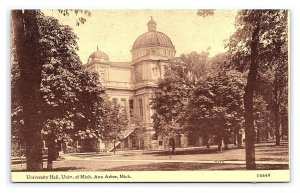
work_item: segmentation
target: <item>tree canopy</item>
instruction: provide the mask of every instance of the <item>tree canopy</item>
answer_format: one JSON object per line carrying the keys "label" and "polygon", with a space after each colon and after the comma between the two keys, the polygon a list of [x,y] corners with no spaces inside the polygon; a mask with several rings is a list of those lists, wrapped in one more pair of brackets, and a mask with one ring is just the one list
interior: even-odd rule
{"label": "tree canopy", "polygon": [[279,92],[278,82],[285,82],[285,88],[288,82],[284,81],[279,81],[279,79],[283,80],[287,80],[287,68],[288,64],[287,51],[288,43],[287,39],[288,29],[288,10],[242,10],[238,12],[236,20],[236,32],[232,35],[228,44],[229,52],[231,56],[230,60],[232,65],[238,70],[243,71],[248,71],[247,82],[245,89],[244,99],[245,115],[246,147],[246,151],[247,169],[255,169],[255,158],[254,143],[255,139],[254,112],[254,101],[255,91],[259,93],[258,79],[260,72],[267,74],[269,70],[274,73],[273,92],[273,97],[269,97],[274,101],[276,101],[269,105],[272,106],[275,119],[276,140],[276,144],[279,144],[280,137],[279,134],[279,100],[281,91]]}
{"label": "tree canopy", "polygon": [[[55,138],[61,140],[71,140],[79,136],[80,139],[85,138],[100,138],[105,140],[112,139],[119,139],[121,136],[121,131],[128,127],[127,115],[118,104],[111,102],[105,95],[105,90],[101,85],[97,73],[91,73],[85,70],[76,52],[78,50],[77,41],[77,37],[69,26],[61,25],[57,19],[43,15],[41,12],[36,12],[36,22],[40,36],[38,43],[39,51],[39,55],[42,59],[41,68],[41,80],[37,91],[39,98],[35,100],[37,117],[36,124],[39,127],[35,127],[37,135],[42,135],[54,134]],[[19,58],[15,58],[15,61],[12,66],[12,130],[13,136],[18,138],[21,143],[25,143],[27,134],[31,132],[24,125],[26,117],[23,104],[20,98],[24,97],[21,87],[25,84],[20,77],[21,74]],[[29,87],[32,82],[26,82],[25,86]],[[41,144],[41,139],[35,142]],[[39,154],[42,154],[41,148]]]}

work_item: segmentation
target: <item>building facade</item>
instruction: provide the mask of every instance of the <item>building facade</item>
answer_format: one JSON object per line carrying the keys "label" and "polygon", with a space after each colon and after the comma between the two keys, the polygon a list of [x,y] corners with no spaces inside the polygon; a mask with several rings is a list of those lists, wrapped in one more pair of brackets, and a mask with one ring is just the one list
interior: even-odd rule
{"label": "building facade", "polygon": [[109,60],[109,56],[98,49],[89,56],[87,64],[85,66],[88,71],[99,73],[101,84],[106,88],[106,92],[111,99],[116,101],[127,109],[129,113],[129,119],[136,117],[141,120],[145,129],[143,133],[138,135],[134,135],[134,129],[130,129],[127,133],[124,134],[124,141],[119,143],[119,148],[142,149],[160,149],[165,148],[166,142],[159,139],[153,139],[154,132],[152,119],[153,111],[150,106],[150,100],[159,78],[163,78],[165,70],[165,66],[169,63],[171,59],[175,57],[176,51],[171,39],[165,34],[156,30],[157,23],[151,17],[150,21],[147,23],[148,31],[139,36],[134,42],[131,51],[132,60],[129,62],[113,62]]}
{"label": "building facade", "polygon": [[[157,85],[159,79],[164,77],[165,68],[175,56],[176,52],[175,46],[169,37],[156,29],[157,24],[151,16],[151,20],[147,23],[148,31],[139,36],[134,42],[131,51],[132,60],[129,62],[113,62],[109,60],[109,56],[98,49],[89,56],[87,64],[85,66],[88,71],[93,72],[97,72],[100,76],[102,86],[106,87],[106,92],[111,99],[116,101],[128,110],[128,116],[129,120],[136,116],[142,123],[144,129],[142,133],[137,134],[133,126],[123,134],[124,139],[116,144],[117,148],[124,149],[165,149],[169,148],[169,139],[158,136],[154,139],[154,133],[152,116],[154,112],[150,107],[151,97]],[[199,146],[205,145],[202,137],[197,134],[171,134],[169,137],[174,139],[176,147]],[[110,152],[113,149],[112,146],[102,144],[99,146]]]}

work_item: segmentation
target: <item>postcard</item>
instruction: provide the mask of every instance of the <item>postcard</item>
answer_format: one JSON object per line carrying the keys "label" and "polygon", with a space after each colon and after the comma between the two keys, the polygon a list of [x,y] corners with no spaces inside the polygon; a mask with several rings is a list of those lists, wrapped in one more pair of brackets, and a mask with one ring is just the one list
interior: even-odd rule
{"label": "postcard", "polygon": [[23,10],[11,10],[11,182],[278,182],[290,182],[289,99],[290,12],[284,9],[204,10]]}

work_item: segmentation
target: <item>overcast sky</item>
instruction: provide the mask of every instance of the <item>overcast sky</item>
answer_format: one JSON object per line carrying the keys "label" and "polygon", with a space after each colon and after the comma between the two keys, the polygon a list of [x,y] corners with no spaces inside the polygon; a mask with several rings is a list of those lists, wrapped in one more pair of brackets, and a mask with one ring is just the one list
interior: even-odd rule
{"label": "overcast sky", "polygon": [[79,48],[79,56],[85,65],[90,54],[95,51],[98,45],[100,50],[106,53],[110,57],[110,61],[126,62],[131,61],[131,55],[130,51],[134,42],[140,34],[147,32],[147,23],[152,15],[157,24],[157,30],[164,33],[169,36],[175,46],[177,56],[183,53],[188,53],[194,51],[199,52],[204,51],[210,48],[210,56],[220,53],[225,51],[224,46],[224,41],[230,37],[234,31],[234,23],[237,11],[221,10],[216,11],[214,16],[204,18],[197,16],[197,10],[97,10],[93,10],[91,17],[87,17],[87,22],[77,27],[74,16],[62,16],[56,11],[43,11],[47,15],[51,15],[59,19],[62,24],[70,25],[79,38],[78,42]]}

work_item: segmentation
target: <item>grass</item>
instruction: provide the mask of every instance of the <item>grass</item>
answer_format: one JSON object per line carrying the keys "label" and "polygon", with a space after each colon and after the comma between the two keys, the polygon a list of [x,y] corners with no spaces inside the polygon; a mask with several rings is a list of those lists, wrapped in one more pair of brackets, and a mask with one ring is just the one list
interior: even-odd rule
{"label": "grass", "polygon": [[[179,163],[174,162],[172,163],[167,162],[163,163],[154,163],[138,165],[129,166],[125,166],[110,168],[103,171],[169,171],[188,170],[188,171],[195,170],[245,170],[245,165],[225,164],[212,164],[190,163],[185,163],[177,162]],[[257,166],[257,170],[280,170],[289,169],[288,165],[286,164],[260,164],[258,165]]]}

